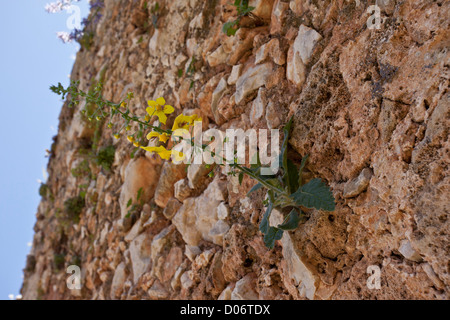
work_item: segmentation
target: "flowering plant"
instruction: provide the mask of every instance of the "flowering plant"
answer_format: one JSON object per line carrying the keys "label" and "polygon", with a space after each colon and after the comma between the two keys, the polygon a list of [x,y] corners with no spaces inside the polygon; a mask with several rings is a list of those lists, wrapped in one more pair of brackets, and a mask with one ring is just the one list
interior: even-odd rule
{"label": "flowering plant", "polygon": [[[280,239],[284,231],[296,229],[301,220],[306,216],[302,208],[314,208],[320,210],[334,211],[335,207],[334,198],[330,190],[321,180],[316,178],[304,183],[303,171],[305,167],[308,156],[303,157],[299,168],[287,157],[288,141],[292,123],[292,118],[284,128],[284,139],[279,156],[281,164],[281,170],[270,175],[262,174],[263,164],[258,160],[249,167],[239,164],[235,155],[233,159],[223,158],[225,164],[231,168],[230,175],[237,175],[241,184],[245,175],[258,182],[249,192],[249,194],[263,188],[267,189],[266,211],[262,218],[260,225],[260,230],[264,235],[264,241],[268,248],[273,248],[275,241]],[[94,89],[87,93],[78,89],[79,82],[74,82],[65,89],[59,82],[58,86],[52,86],[51,90],[64,98],[70,96],[69,106],[79,104],[81,99],[86,99],[86,105],[95,105],[97,109],[90,111],[85,108],[81,111],[90,121],[96,120],[100,121],[109,117],[108,128],[115,129],[114,137],[119,139],[123,131],[130,131],[132,122],[138,125],[138,131],[127,135],[128,141],[136,147],[158,154],[162,159],[178,161],[185,159],[187,155],[170,145],[169,140],[173,142],[187,141],[191,146],[206,150],[208,145],[195,145],[195,139],[186,139],[184,134],[191,130],[195,124],[202,121],[197,115],[178,115],[175,119],[171,129],[166,128],[167,118],[176,110],[170,105],[166,104],[166,100],[161,97],[154,101],[149,99],[145,115],[140,116],[132,114],[129,106],[134,94],[129,92],[126,98],[117,103],[106,100],[102,95],[102,83],[97,84]],[[290,213],[286,215],[284,222],[276,226],[270,226],[269,221],[270,214],[274,208],[290,208]],[[144,131],[150,129],[146,135],[146,139],[156,141],[156,146],[143,146]],[[113,122],[118,115],[124,120],[118,128]],[[153,119],[158,119],[155,126]]]}

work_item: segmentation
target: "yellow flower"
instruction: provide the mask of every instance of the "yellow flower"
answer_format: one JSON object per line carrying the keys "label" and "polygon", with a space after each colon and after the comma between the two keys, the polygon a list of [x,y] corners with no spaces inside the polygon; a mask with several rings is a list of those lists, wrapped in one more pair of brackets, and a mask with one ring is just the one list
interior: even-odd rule
{"label": "yellow flower", "polygon": [[136,141],[132,144],[136,147],[140,147],[140,143]]}
{"label": "yellow flower", "polygon": [[124,100],[120,105],[120,107],[125,108],[126,108],[127,104]]}
{"label": "yellow flower", "polygon": [[202,121],[202,119],[195,114],[191,116],[186,116],[182,114],[181,114],[175,119],[174,124],[172,130],[173,131],[177,130],[178,129],[184,129],[189,130],[189,128],[193,125],[195,121]]}
{"label": "yellow flower", "polygon": [[120,137],[120,135],[118,134],[114,134],[114,138],[119,139]]}
{"label": "yellow flower", "polygon": [[166,143],[168,139],[169,141],[170,136],[166,133],[159,134],[159,133],[155,131],[151,131],[147,136],[147,139],[150,140],[152,138],[157,137],[161,142]]}
{"label": "yellow flower", "polygon": [[135,140],[133,136],[129,135],[130,136],[127,136],[128,141],[131,143],[133,143]]}
{"label": "yellow flower", "polygon": [[161,146],[157,147],[140,147],[143,149],[149,152],[156,152],[161,158],[166,160],[170,159],[172,152],[171,150],[167,150],[167,149]]}
{"label": "yellow flower", "polygon": [[159,120],[162,124],[166,124],[167,118],[166,114],[170,114],[174,112],[174,108],[170,105],[166,105],[166,102],[164,98],[160,97],[160,98],[156,99],[156,101],[150,100],[148,102],[149,107],[146,108],[147,113],[151,116],[156,115],[159,119]]}

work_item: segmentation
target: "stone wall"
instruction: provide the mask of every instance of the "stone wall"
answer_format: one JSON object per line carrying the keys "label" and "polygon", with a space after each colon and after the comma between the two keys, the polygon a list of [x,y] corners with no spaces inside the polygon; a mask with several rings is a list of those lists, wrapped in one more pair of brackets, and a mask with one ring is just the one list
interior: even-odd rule
{"label": "stone wall", "polygon": [[[245,177],[242,185],[216,168],[176,165],[163,161],[142,150],[131,155],[134,149],[125,139],[114,140],[111,135],[121,124],[109,130],[104,122],[93,126],[79,115],[83,104],[71,109],[65,103],[61,111],[59,131],[52,146],[46,192],[38,208],[33,247],[27,260],[22,295],[27,299],[449,299],[449,158],[449,40],[450,2],[442,0],[380,0],[381,20],[379,29],[367,28],[369,1],[250,0],[254,14],[243,19],[235,36],[227,37],[222,31],[223,24],[237,15],[229,0],[166,0],[150,1],[106,0],[91,46],[78,52],[71,79],[81,81],[80,87],[87,91],[96,80],[104,80],[103,95],[113,101],[120,101],[128,91],[134,91],[133,112],[144,114],[146,101],[162,96],[180,112],[202,114],[205,128],[281,128],[292,115],[294,119],[290,156],[295,161],[309,153],[308,175],[321,178],[330,185],[338,205],[333,213],[310,210],[307,219],[297,230],[285,234],[272,251],[265,247],[258,226],[263,210],[264,190],[244,197],[255,182]],[[115,147],[114,161],[109,171],[88,154],[111,145]],[[82,290],[68,290],[66,266],[81,266]],[[67,200],[83,194],[85,204],[76,220],[67,216]],[[381,289],[368,289],[368,266],[380,267]],[[127,202],[142,188],[144,205],[130,212]],[[282,212],[273,212],[272,223],[282,220]],[[211,169],[217,172],[213,179],[207,175]]]}

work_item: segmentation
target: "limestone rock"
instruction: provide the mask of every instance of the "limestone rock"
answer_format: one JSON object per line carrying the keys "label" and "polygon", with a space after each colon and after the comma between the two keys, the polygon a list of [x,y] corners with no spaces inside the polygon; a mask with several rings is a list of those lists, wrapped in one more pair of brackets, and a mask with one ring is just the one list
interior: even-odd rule
{"label": "limestone rock", "polygon": [[210,66],[213,67],[214,67],[220,64],[226,63],[228,56],[228,55],[224,50],[223,46],[219,46],[216,50],[208,55],[207,56],[207,60]]}
{"label": "limestone rock", "polygon": [[185,254],[188,259],[192,262],[201,252],[200,248],[197,246],[186,245],[185,248]]}
{"label": "limestone rock", "polygon": [[225,234],[229,231],[230,227],[227,223],[222,220],[218,220],[210,230],[208,235],[212,238],[214,243],[218,244],[222,244],[223,238]]}
{"label": "limestone rock", "polygon": [[238,64],[233,66],[231,73],[227,81],[228,85],[235,85],[239,77],[240,77],[243,65],[242,64]]}
{"label": "limestone rock", "polygon": [[361,172],[357,178],[350,181],[344,186],[344,192],[343,194],[344,198],[350,198],[355,197],[365,190],[369,184],[371,178],[373,174],[371,170],[368,168],[364,168]]}
{"label": "limestone rock", "polygon": [[178,181],[186,176],[185,165],[181,164],[177,165],[172,162],[168,161],[164,163],[160,177],[155,191],[155,195],[154,199],[156,204],[164,209],[170,198],[174,196],[174,184]]}
{"label": "limestone rock", "polygon": [[250,120],[252,125],[253,125],[264,115],[266,103],[267,103],[265,93],[265,89],[263,88],[259,88],[257,98],[253,101],[252,106],[250,113]]}
{"label": "limestone rock", "polygon": [[156,188],[155,177],[158,177],[160,168],[154,165],[151,161],[144,157],[140,157],[129,162],[125,171],[125,180],[121,190],[119,201],[121,210],[121,217],[124,218],[128,213],[128,209],[127,204],[130,199],[135,203],[137,203],[137,197],[139,189],[143,189],[140,200],[147,202],[153,197]]}
{"label": "limestone rock", "polygon": [[253,274],[248,274],[245,276],[237,282],[236,283],[235,287],[231,294],[231,300],[259,300],[259,296],[257,292],[256,292],[254,288],[256,287],[255,279],[255,275]]}
{"label": "limestone rock", "polygon": [[418,262],[422,261],[422,258],[419,253],[412,248],[411,243],[407,240],[403,240],[400,245],[399,249],[398,249],[401,254],[406,258],[409,260],[413,261]]}
{"label": "limestone rock", "polygon": [[212,94],[211,106],[211,110],[214,117],[214,119],[216,123],[220,123],[221,122],[219,113],[218,112],[218,106],[220,101],[227,91],[227,81],[223,77],[219,82],[217,86]]}
{"label": "limestone rock", "polygon": [[133,283],[137,284],[136,283],[143,273],[147,271],[151,264],[151,243],[147,233],[143,233],[137,237],[131,242],[129,250],[133,273]]}
{"label": "limestone rock", "polygon": [[267,43],[261,46],[256,53],[255,62],[255,64],[258,64],[264,61],[269,57],[271,57],[274,62],[278,65],[284,65],[286,62],[286,54],[281,50],[279,40],[276,38],[271,40]]}
{"label": "limestone rock", "polygon": [[249,2],[249,6],[256,8],[252,11],[252,15],[253,14],[260,18],[264,20],[270,20],[274,0],[250,0]]}
{"label": "limestone rock", "polygon": [[238,104],[246,98],[250,93],[259,88],[263,86],[270,75],[272,71],[272,63],[265,63],[249,68],[238,80],[236,84],[236,94],[235,98],[236,100],[236,104]]}
{"label": "limestone rock", "polygon": [[[199,198],[189,198],[185,200],[182,206],[172,220],[173,223],[181,234],[184,240],[188,245],[197,246],[201,239],[213,242],[218,245],[222,244],[223,233],[225,229],[225,225],[220,225],[215,230],[214,228],[218,220],[217,213],[217,208],[221,201],[224,201],[227,195],[226,181],[222,181],[217,176]],[[196,228],[191,228],[194,224]]]}
{"label": "limestone rock", "polygon": [[127,277],[126,268],[125,262],[121,262],[116,268],[113,278],[111,286],[111,293],[110,295],[111,299],[115,299],[119,298],[122,293],[124,284]]}
{"label": "limestone rock", "polygon": [[228,216],[230,212],[230,208],[228,206],[225,202],[221,202],[219,205],[217,210],[218,218],[222,220],[225,220]]}
{"label": "limestone rock", "polygon": [[181,288],[185,290],[189,290],[194,284],[194,282],[191,278],[191,271],[187,271],[182,274],[180,280],[181,284]]}
{"label": "limestone rock", "polygon": [[169,220],[173,219],[172,218],[176,213],[179,209],[181,207],[182,203],[175,198],[170,198],[163,212],[164,216]]}
{"label": "limestone rock", "polygon": [[174,186],[174,197],[178,200],[182,202],[187,198],[189,197],[191,193],[191,189],[190,189],[188,180],[187,179],[183,179],[178,181],[177,181]]}
{"label": "limestone rock", "polygon": [[205,181],[207,179],[207,175],[212,171],[214,167],[213,165],[209,166],[209,167],[203,164],[191,164],[188,168],[187,177],[189,182],[189,186],[191,189],[195,189],[200,187]]}
{"label": "limestone rock", "polygon": [[267,32],[267,27],[260,27],[251,29],[244,28],[240,28],[232,39],[233,41],[232,48],[230,51],[231,53],[228,60],[228,65],[236,65],[243,56],[253,48],[253,41],[256,35],[260,34],[263,32]]}
{"label": "limestone rock", "polygon": [[222,292],[218,298],[218,300],[231,300],[232,296],[232,293],[234,289],[235,285],[235,283],[231,283],[233,284],[229,284]]}
{"label": "limestone rock", "polygon": [[287,65],[287,72],[286,76],[288,80],[292,81],[296,86],[301,87],[306,79],[306,67],[310,61],[310,59],[317,44],[323,37],[316,31],[303,25],[301,25],[294,43],[289,50],[288,54]]}
{"label": "limestone rock", "polygon": [[[311,266],[304,262],[301,254],[299,254],[292,239],[290,234],[288,232],[284,232],[281,240],[283,257],[286,262],[285,279],[284,281],[292,281],[298,291],[293,294],[295,296],[305,297],[311,300],[315,298],[315,294],[320,282],[314,270]],[[275,226],[282,223],[284,219],[282,214],[278,210],[274,210],[271,215],[270,220],[270,225]],[[289,284],[287,287],[290,288]]]}
{"label": "limestone rock", "polygon": [[170,238],[173,233],[175,229],[173,225],[170,226],[162,230],[159,234],[154,237],[151,243],[151,259],[154,264],[158,263],[157,262],[157,259],[161,252],[166,246],[170,242]]}
{"label": "limestone rock", "polygon": [[169,294],[169,293],[165,288],[159,281],[155,281],[155,282],[152,286],[148,291],[149,298],[153,300],[166,299],[168,298]]}
{"label": "limestone rock", "polygon": [[137,223],[135,223],[131,229],[125,237],[124,240],[128,242],[130,242],[136,238],[137,236],[141,231],[142,225],[141,220],[138,220]]}
{"label": "limestone rock", "polygon": [[281,0],[276,0],[272,11],[270,34],[275,34],[281,32],[282,30],[283,23],[289,8],[289,3],[285,2]]}
{"label": "limestone rock", "polygon": [[196,101],[203,113],[214,119],[214,117],[212,113],[211,102],[212,104],[212,95],[218,85],[220,80],[222,79],[222,75],[221,74],[217,75],[216,75],[207,81],[207,83],[202,87],[201,91],[197,97]]}
{"label": "limestone rock", "polygon": [[268,129],[274,129],[280,127],[284,122],[285,114],[285,110],[281,109],[280,111],[280,106],[277,106],[273,101],[269,101],[266,108],[266,113],[265,117]]}

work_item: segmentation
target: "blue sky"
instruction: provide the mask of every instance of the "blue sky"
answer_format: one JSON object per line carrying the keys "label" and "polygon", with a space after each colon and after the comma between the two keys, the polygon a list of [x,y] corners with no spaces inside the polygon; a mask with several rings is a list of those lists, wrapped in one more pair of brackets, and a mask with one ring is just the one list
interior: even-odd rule
{"label": "blue sky", "polygon": [[[0,24],[2,47],[0,51],[0,111],[1,115],[0,136],[1,147],[0,168],[0,299],[7,299],[10,294],[18,295],[22,284],[22,270],[25,266],[26,256],[30,250],[28,243],[32,242],[36,211],[40,200],[38,179],[43,180],[43,170],[47,165],[44,151],[50,147],[53,136],[57,134],[58,117],[62,104],[58,97],[49,90],[49,86],[60,82],[67,86],[77,48],[75,44],[63,44],[56,36],[56,31],[69,31],[65,23],[69,16],[66,12],[55,14],[46,13],[44,9],[45,4],[53,0],[16,0],[3,2],[0,12]],[[87,1],[83,1],[79,3],[83,17],[88,14]]]}

